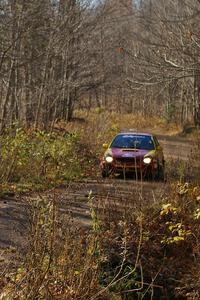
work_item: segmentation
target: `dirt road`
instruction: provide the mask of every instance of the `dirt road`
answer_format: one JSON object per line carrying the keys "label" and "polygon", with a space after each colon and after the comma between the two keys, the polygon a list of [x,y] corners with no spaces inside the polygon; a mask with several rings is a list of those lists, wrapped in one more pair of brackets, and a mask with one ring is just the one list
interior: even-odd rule
{"label": "dirt road", "polygon": [[161,135],[157,135],[158,138],[163,148],[165,156],[168,160],[170,158],[175,159],[188,160],[189,157],[193,148],[194,148],[194,142],[184,139],[186,138],[182,138],[175,136],[169,136]]}
{"label": "dirt road", "polygon": [[[131,179],[127,180],[119,179],[110,179],[102,180],[100,177],[93,180],[87,180],[79,182],[74,182],[63,188],[58,188],[52,191],[45,192],[44,195],[53,194],[58,199],[59,205],[59,210],[61,214],[69,214],[74,218],[74,222],[81,226],[88,227],[91,223],[90,213],[91,205],[99,208],[102,214],[100,215],[112,217],[112,211],[113,207],[117,208],[119,212],[125,213],[127,208],[134,210],[137,206],[137,209],[141,207],[151,205],[156,199],[159,194],[159,199],[167,193],[168,183],[150,182],[142,182]],[[12,256],[16,249],[23,251],[28,239],[26,238],[29,226],[29,209],[26,196],[18,196],[8,196],[0,199],[0,263],[5,264]],[[181,138],[165,136],[158,136],[164,150],[167,161],[169,158],[187,160],[193,146],[191,142]]]}

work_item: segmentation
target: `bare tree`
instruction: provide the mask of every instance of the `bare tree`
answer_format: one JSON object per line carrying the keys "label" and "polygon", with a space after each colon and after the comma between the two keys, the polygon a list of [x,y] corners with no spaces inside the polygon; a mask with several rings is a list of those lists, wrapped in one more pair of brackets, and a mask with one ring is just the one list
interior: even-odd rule
{"label": "bare tree", "polygon": [[1,80],[0,84],[1,94],[0,104],[1,106],[1,130],[3,130],[4,126],[16,120],[28,124],[35,124],[35,127],[41,126],[47,127],[58,118],[66,120],[70,120],[73,113],[74,106],[86,84],[91,73],[89,62],[89,58],[88,39],[90,34],[90,30],[94,27],[94,20],[90,16],[90,10],[89,1],[66,0],[52,2],[48,0],[32,0],[28,2],[19,0],[2,2],[1,29],[1,34],[3,37],[1,45],[1,58],[0,62]]}
{"label": "bare tree", "polygon": [[198,0],[165,0],[123,1],[104,0],[100,1],[84,0],[32,0],[28,1],[20,0],[1,0],[0,5],[0,130],[16,121],[29,126],[48,128],[58,119],[71,120],[75,106],[84,107],[101,106],[121,112],[140,112],[146,115],[161,115],[184,122],[192,119],[195,125],[200,125],[200,44],[199,28],[200,4]]}
{"label": "bare tree", "polygon": [[[157,95],[161,98],[168,116],[174,111],[176,117],[183,121],[186,118],[192,117],[196,125],[200,122],[199,117],[199,97],[198,93],[199,71],[199,8],[200,10],[199,2],[195,0],[189,1],[170,1],[172,0],[164,1],[151,0],[142,2],[138,10],[137,19],[137,26],[134,33],[135,37],[135,47],[131,49],[129,54],[132,58],[133,74],[129,79],[132,88],[139,89],[148,88],[148,90],[153,91],[155,102],[157,102]],[[160,105],[156,103],[159,109]]]}

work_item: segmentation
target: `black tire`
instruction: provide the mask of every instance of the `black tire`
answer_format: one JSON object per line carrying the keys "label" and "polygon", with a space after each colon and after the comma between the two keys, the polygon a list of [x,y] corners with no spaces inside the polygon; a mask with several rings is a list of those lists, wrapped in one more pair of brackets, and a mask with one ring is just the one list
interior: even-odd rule
{"label": "black tire", "polygon": [[109,177],[109,171],[107,169],[103,169],[102,172],[102,177],[105,178]]}
{"label": "black tire", "polygon": [[164,166],[159,165],[158,170],[158,172],[157,177],[158,181],[163,181],[164,183],[165,179],[165,171]]}

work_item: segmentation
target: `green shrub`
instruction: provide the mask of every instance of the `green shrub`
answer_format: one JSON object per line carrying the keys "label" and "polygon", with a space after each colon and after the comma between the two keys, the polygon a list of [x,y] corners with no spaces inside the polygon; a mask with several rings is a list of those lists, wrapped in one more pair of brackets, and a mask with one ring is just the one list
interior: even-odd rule
{"label": "green shrub", "polygon": [[16,130],[7,132],[5,135],[0,137],[1,150],[0,165],[0,183],[30,183],[34,184],[53,183],[74,178],[80,175],[81,172],[80,167],[78,154],[79,148],[79,137],[75,134],[70,134],[60,135],[57,133],[49,133],[42,131],[26,131],[21,128],[17,128]]}

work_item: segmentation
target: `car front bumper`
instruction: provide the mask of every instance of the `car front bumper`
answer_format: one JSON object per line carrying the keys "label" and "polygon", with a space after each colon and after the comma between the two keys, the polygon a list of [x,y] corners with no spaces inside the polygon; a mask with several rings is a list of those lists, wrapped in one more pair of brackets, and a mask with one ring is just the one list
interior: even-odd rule
{"label": "car front bumper", "polygon": [[153,162],[149,164],[139,163],[141,164],[135,163],[137,164],[129,163],[121,163],[113,161],[112,163],[108,163],[104,161],[100,164],[102,170],[106,168],[108,171],[109,169],[109,173],[119,173],[126,172],[141,173],[145,175],[148,173],[152,173],[156,172],[158,167],[157,162]]}

